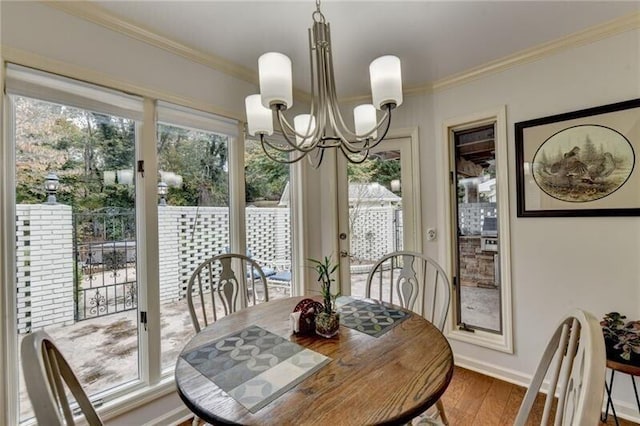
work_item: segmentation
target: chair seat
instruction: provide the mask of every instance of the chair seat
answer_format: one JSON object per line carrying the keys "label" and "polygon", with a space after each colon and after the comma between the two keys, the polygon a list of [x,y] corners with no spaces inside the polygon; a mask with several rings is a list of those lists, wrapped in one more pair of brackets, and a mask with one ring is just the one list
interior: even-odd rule
{"label": "chair seat", "polygon": [[[266,277],[270,277],[276,274],[277,271],[275,269],[267,267],[263,267],[262,270],[265,276]],[[260,275],[258,271],[254,269],[253,272],[253,279],[256,280],[260,278]],[[251,273],[247,273],[248,278]]]}
{"label": "chair seat", "polygon": [[275,270],[273,275],[268,275],[270,281],[275,281],[290,282],[292,277],[291,271],[282,271],[275,273]]}

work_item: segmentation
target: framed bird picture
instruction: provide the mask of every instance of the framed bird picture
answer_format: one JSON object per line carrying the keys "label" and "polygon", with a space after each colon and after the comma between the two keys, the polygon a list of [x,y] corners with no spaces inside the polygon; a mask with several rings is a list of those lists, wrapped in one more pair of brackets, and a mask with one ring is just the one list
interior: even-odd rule
{"label": "framed bird picture", "polygon": [[640,214],[640,115],[640,98],[627,101],[515,123],[517,206],[517,217],[635,216]]}

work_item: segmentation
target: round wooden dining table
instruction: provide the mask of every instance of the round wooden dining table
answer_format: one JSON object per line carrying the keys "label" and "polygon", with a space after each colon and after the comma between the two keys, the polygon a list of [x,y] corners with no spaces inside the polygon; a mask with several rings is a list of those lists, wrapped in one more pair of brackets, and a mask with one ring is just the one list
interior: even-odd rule
{"label": "round wooden dining table", "polygon": [[[178,393],[183,401],[199,418],[214,424],[289,425],[297,424],[344,425],[400,424],[408,422],[428,409],[441,397],[450,382],[454,367],[452,350],[444,336],[433,324],[416,314],[386,303],[406,316],[390,329],[377,337],[342,325],[337,336],[328,339],[315,335],[292,334],[290,326],[290,315],[303,296],[274,300],[244,309],[220,319],[203,330],[189,341],[178,358],[175,374]],[[279,339],[284,338],[286,345],[299,346],[326,360],[319,368],[296,382],[288,389],[253,412],[237,401],[219,378],[232,370],[232,364],[216,364],[218,358],[208,345],[256,326]],[[202,347],[208,350],[198,364],[189,362]],[[368,299],[347,299],[364,301],[374,304],[382,303]]]}

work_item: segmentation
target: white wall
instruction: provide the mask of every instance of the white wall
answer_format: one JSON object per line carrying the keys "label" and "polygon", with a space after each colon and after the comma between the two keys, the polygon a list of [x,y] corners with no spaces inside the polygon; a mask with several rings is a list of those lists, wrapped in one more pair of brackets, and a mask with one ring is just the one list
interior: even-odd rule
{"label": "white wall", "polygon": [[[451,342],[456,356],[470,359],[503,376],[532,374],[553,325],[571,307],[582,307],[599,316],[612,310],[624,312],[630,317],[640,318],[640,220],[636,218],[516,218],[513,123],[520,121],[640,97],[640,33],[636,30],[573,49],[459,86],[431,94],[407,97],[403,106],[395,111],[394,128],[419,126],[423,226],[437,228],[442,236],[444,190],[441,124],[446,119],[485,110],[501,105],[507,105],[510,176],[513,290],[515,354],[509,355],[458,342]],[[189,99],[241,117],[243,97],[257,90],[253,85],[227,76],[213,70],[53,9],[39,3],[25,2],[10,3],[2,2],[2,46],[28,52],[68,65],[73,70],[84,69],[96,75]],[[324,253],[325,242],[317,227],[309,236],[310,254]],[[148,420],[149,411],[139,410],[117,419],[122,424],[139,424]],[[617,379],[616,396],[631,405],[632,391],[626,380]],[[443,240],[425,243],[426,254],[439,258],[444,257]],[[161,407],[168,412],[181,405],[175,397]],[[318,182],[309,182],[309,188],[327,190]],[[309,217],[320,218],[323,209],[317,207]],[[319,197],[306,200],[311,211]]]}
{"label": "white wall", "polygon": [[[502,105],[507,108],[512,264],[513,314],[515,354],[510,355],[455,341],[451,344],[457,357],[466,357],[489,371],[511,378],[532,374],[553,327],[563,314],[575,307],[586,309],[598,317],[609,311],[623,312],[630,318],[640,318],[640,218],[634,217],[565,218],[516,218],[514,123],[521,121],[640,97],[640,30],[620,34],[601,41],[575,48],[465,84],[408,101],[396,114],[398,126],[420,125],[423,202],[423,225],[437,227],[440,237],[447,232],[443,227],[444,169],[440,161],[444,144],[441,127],[444,120],[487,110]],[[628,378],[618,377],[614,393],[627,407],[626,413],[637,413]],[[441,259],[446,255],[442,239],[436,245],[425,243],[425,252]]]}

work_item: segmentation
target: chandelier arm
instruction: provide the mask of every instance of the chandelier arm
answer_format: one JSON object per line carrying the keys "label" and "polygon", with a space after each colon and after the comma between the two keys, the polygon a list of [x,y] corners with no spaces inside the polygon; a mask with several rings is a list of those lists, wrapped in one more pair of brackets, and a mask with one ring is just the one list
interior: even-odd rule
{"label": "chandelier arm", "polygon": [[391,106],[388,105],[386,106],[387,110],[385,116],[387,119],[385,128],[382,134],[374,143],[370,145],[368,149],[370,149],[374,148],[384,140],[390,128],[391,118],[391,110],[392,110]]}
{"label": "chandelier arm", "polygon": [[[307,155],[307,153],[304,153],[299,156],[292,159],[291,158],[287,159],[278,158],[272,155],[267,148],[268,145],[271,148],[275,149],[280,152],[285,152],[287,151],[282,151],[272,145],[266,141],[263,134],[261,134],[260,141],[264,152],[267,157],[273,161],[284,164],[291,164],[295,163],[299,161]],[[290,153],[295,150],[291,150]]]}
{"label": "chandelier arm", "polygon": [[297,149],[290,147],[286,146],[289,144],[285,144],[287,145],[281,147],[276,144],[271,142],[267,139],[263,133],[260,134],[261,138],[261,142],[262,142],[271,149],[284,153],[290,153],[296,151],[297,151]]}
{"label": "chandelier arm", "polygon": [[[309,53],[309,57],[310,67],[309,69],[310,73],[311,94],[310,116],[315,116],[316,112],[316,83],[314,71],[313,50],[313,39],[312,30],[310,27],[308,30]],[[318,6],[318,12],[319,10],[319,4]],[[322,17],[324,21],[324,16],[322,16]]]}
{"label": "chandelier arm", "polygon": [[[331,105],[334,111],[332,123],[334,128],[337,129],[341,128],[344,133],[354,138],[368,139],[369,136],[380,129],[388,115],[389,108],[383,117],[379,120],[375,127],[365,134],[359,135],[347,126],[342,116],[337,97],[335,85],[335,75],[333,71],[333,58],[331,49],[328,49],[327,60],[329,69],[329,73],[330,78],[328,82],[330,86],[329,93],[332,98],[331,101]],[[345,137],[341,137],[342,140],[353,149],[353,145]],[[331,35],[328,31],[327,37],[329,41],[329,45],[331,46]]]}
{"label": "chandelier arm", "polygon": [[312,159],[311,154],[307,157],[309,163],[314,169],[318,169],[321,164],[324,157],[324,149],[318,149],[316,152],[316,158],[320,157],[314,165],[314,160]]}
{"label": "chandelier arm", "polygon": [[[354,138],[360,137],[346,125],[342,116],[337,97],[337,93],[335,85],[335,75],[333,62],[331,38],[330,30],[327,33],[327,38],[329,45],[329,49],[327,49],[326,60],[327,74],[328,76],[327,81],[329,97],[329,102],[328,106],[331,111],[331,121],[333,128],[339,131],[338,124],[339,122],[343,132]],[[345,137],[341,136],[342,141],[346,141]]]}
{"label": "chandelier arm", "polygon": [[[310,136],[296,132],[287,121],[283,114],[281,110],[277,111],[278,122],[284,138],[287,143],[294,149],[298,151],[307,153],[312,150],[317,146],[321,139],[314,139],[314,143],[309,144],[306,148],[296,142],[290,139],[291,133],[295,139],[295,135],[304,139],[309,139]],[[316,130],[319,128],[316,126]],[[314,135],[316,133],[314,130]]]}
{"label": "chandelier arm", "polygon": [[368,156],[369,150],[361,151],[360,154],[362,154],[362,158],[353,158],[348,151],[343,148],[343,146],[339,146],[343,154],[348,161],[353,164],[361,164],[365,161],[367,160]]}
{"label": "chandelier arm", "polygon": [[318,113],[317,122],[318,138],[321,140],[326,137],[327,109],[327,89],[326,84],[327,76],[324,61],[324,52],[327,47],[326,42],[318,42],[316,39],[315,48],[315,68],[317,80],[318,96],[317,100],[318,106]]}
{"label": "chandelier arm", "polygon": [[391,117],[391,108],[387,106],[387,110],[384,117],[387,119],[385,128],[381,135],[375,142],[371,143],[372,139],[368,138],[361,142],[357,143],[361,145],[356,145],[347,141],[342,140],[343,142],[341,146],[343,153],[345,149],[350,152],[356,154],[364,151],[368,151],[373,148],[377,146],[386,136],[390,127]]}

